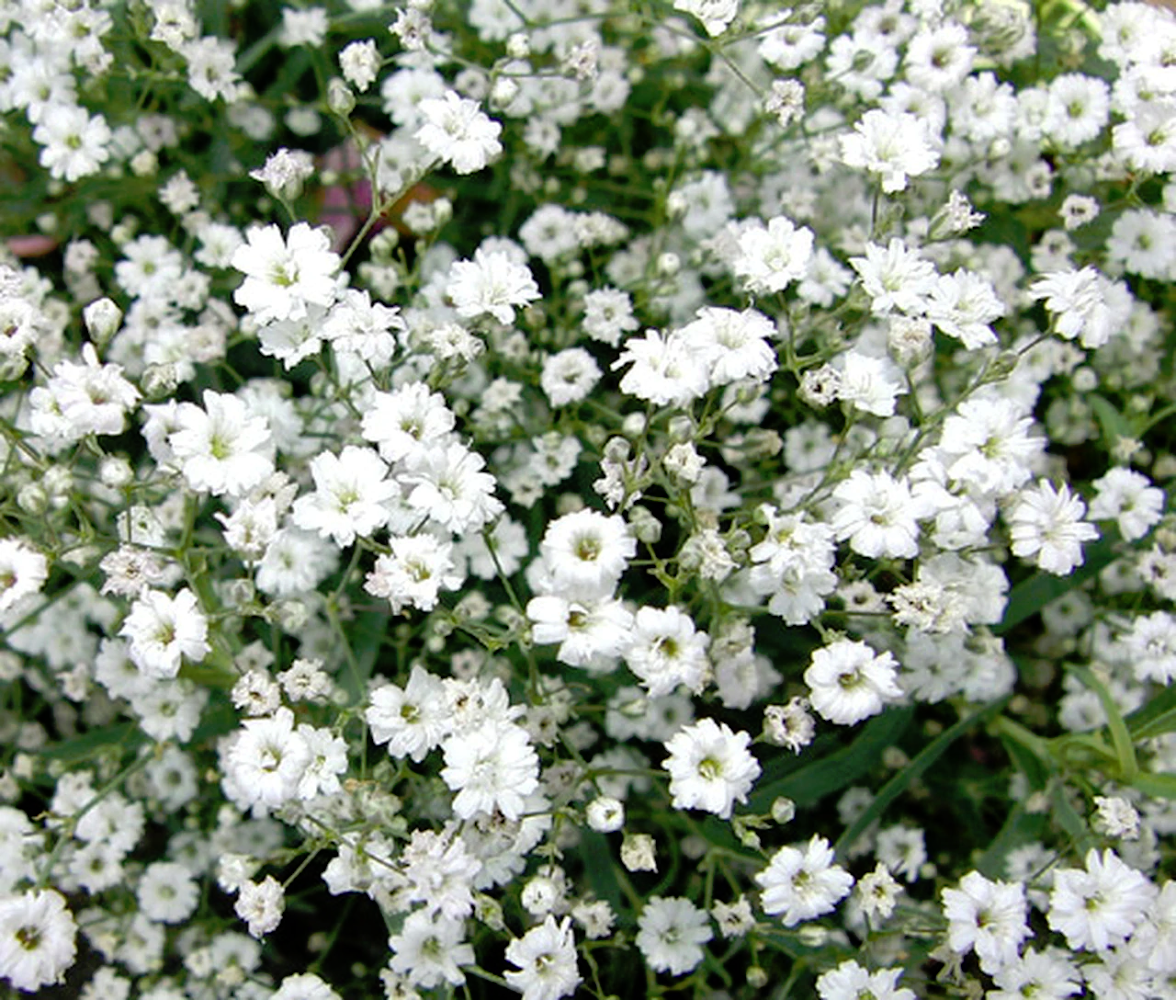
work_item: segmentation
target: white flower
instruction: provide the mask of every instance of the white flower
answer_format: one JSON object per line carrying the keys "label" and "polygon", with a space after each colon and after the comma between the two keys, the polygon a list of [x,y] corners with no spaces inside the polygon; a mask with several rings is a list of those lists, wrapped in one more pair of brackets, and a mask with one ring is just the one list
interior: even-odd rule
{"label": "white flower", "polygon": [[906,190],[908,177],[921,175],[938,165],[939,155],[932,143],[927,121],[906,113],[891,113],[875,109],[866,112],[854,127],[854,133],[839,138],[842,159],[848,166],[866,170],[879,176],[882,189],[886,194]]}
{"label": "white flower", "polygon": [[266,418],[251,413],[245,402],[235,396],[206,390],[203,397],[204,408],[185,402],[178,407],[175,416],[177,428],[166,438],[188,484],[193,490],[240,496],[259,484],[273,472],[272,437]]}
{"label": "white flower", "polygon": [[1062,869],[1055,871],[1049,902],[1048,923],[1050,928],[1063,934],[1071,948],[1104,952],[1126,941],[1147,914],[1157,895],[1156,887],[1144,875],[1127,865],[1110,849],[1100,853],[1092,849],[1085,856],[1085,869]]}
{"label": "white flower", "polygon": [[832,496],[842,504],[834,516],[832,526],[838,540],[848,540],[852,551],[868,557],[911,558],[918,554],[919,519],[931,516],[935,511],[927,501],[913,495],[906,479],[895,480],[886,472],[871,474],[859,468],[835,488]]}
{"label": "white flower", "polygon": [[960,340],[968,350],[973,350],[996,343],[997,337],[990,325],[1006,313],[1006,308],[997,295],[992,283],[986,278],[972,272],[962,269],[951,274],[938,276],[928,299],[927,317],[944,333]]}
{"label": "white flower", "polygon": [[987,993],[988,1000],[1024,1000],[1027,996],[1037,1000],[1063,1000],[1082,991],[1082,977],[1077,968],[1062,949],[1052,947],[1041,953],[1030,947],[1019,957],[1005,965],[993,974],[994,983],[1001,988]]}
{"label": "white flower", "polygon": [[446,918],[456,920],[464,919],[474,908],[473,887],[483,865],[481,860],[471,854],[462,836],[417,829],[403,849],[399,861],[399,870],[394,877],[397,888],[397,906],[423,902],[425,911],[431,914],[439,913]]}
{"label": "white flower", "polygon": [[351,42],[343,48],[339,55],[340,67],[345,79],[361,93],[367,90],[376,79],[380,68],[381,58],[374,41],[370,39]]}
{"label": "white flower", "polygon": [[885,248],[871,242],[866,244],[865,257],[851,257],[849,262],[858,273],[865,289],[872,299],[871,311],[879,316],[896,311],[917,315],[925,312],[926,298],[934,287],[936,276],[934,265],[929,261],[923,259],[917,249],[909,249],[899,238],[892,238]]}
{"label": "white flower", "polygon": [[1035,281],[1029,290],[1031,297],[1045,300],[1046,309],[1053,314],[1057,332],[1062,337],[1070,340],[1078,338],[1083,347],[1098,348],[1105,344],[1114,332],[1114,316],[1107,301],[1106,280],[1095,268],[1088,266],[1078,271],[1064,271],[1048,272]]}
{"label": "white flower", "polygon": [[647,330],[643,338],[631,337],[626,340],[622,351],[611,367],[616,370],[628,364],[632,365],[620,382],[621,391],[661,406],[672,405],[682,406],[703,395],[709,386],[708,372],[683,335],[675,330],[665,337],[657,330]]}
{"label": "white flower", "polygon": [[191,872],[184,865],[173,862],[156,862],[146,867],[140,880],[137,891],[139,909],[150,921],[174,924],[184,922],[195,910],[200,900],[200,890]]}
{"label": "white flower", "polygon": [[609,287],[605,287],[587,293],[584,297],[584,310],[583,327],[589,337],[614,347],[618,345],[622,334],[630,333],[638,329],[640,325],[632,313],[632,300],[628,293]]}
{"label": "white flower", "polygon": [[963,401],[944,422],[940,446],[940,456],[948,478],[966,484],[970,493],[981,493],[999,497],[1020,487],[1031,477],[1033,464],[1045,448],[1045,439],[1031,433],[1033,422],[1031,414],[1021,405],[1009,399],[980,397]]}
{"label": "white flower", "polygon": [[25,598],[40,591],[48,576],[48,563],[46,557],[18,538],[0,539],[0,617]]}
{"label": "white flower", "polygon": [[207,641],[207,619],[200,611],[194,594],[186,587],[173,598],[160,591],[145,589],[135,602],[119,633],[129,639],[129,654],[134,663],[146,675],[159,680],[177,677],[183,656],[194,662],[200,662],[211,649]]}
{"label": "white flower", "polygon": [[447,531],[458,534],[481,529],[503,511],[503,504],[493,496],[495,481],[491,474],[483,471],[486,462],[481,455],[468,449],[458,441],[452,441],[445,447],[417,450],[404,460],[404,469],[399,478],[405,489],[407,505]]}
{"label": "white flower", "polygon": [[693,725],[686,726],[665,744],[670,755],[663,764],[669,774],[673,808],[680,809],[699,808],[725,819],[730,818],[735,802],[745,803],[749,792],[761,772],[760,766],[748,749],[752,737],[746,732],[735,733],[724,723],[716,723],[713,719],[705,718]]}
{"label": "white flower", "polygon": [[814,235],[807,227],[797,227],[787,217],[777,216],[770,219],[766,227],[758,224],[742,232],[738,240],[738,254],[732,263],[736,277],[742,277],[748,292],[757,293],[782,292],[788,285],[805,277],[813,252]]}
{"label": "white flower", "polygon": [[1076,146],[1096,138],[1109,121],[1110,95],[1108,86],[1103,80],[1080,73],[1070,73],[1058,76],[1050,81],[1045,116],[1041,127],[1046,136],[1065,146]]}
{"label": "white flower", "polygon": [[588,508],[563,516],[549,523],[539,547],[556,591],[570,599],[590,600],[610,595],[624,572],[628,562],[636,553],[636,543],[623,519],[617,515],[607,516]]}
{"label": "white flower", "polygon": [[455,424],[454,414],[447,407],[443,396],[430,390],[424,382],[408,382],[391,393],[375,393],[369,409],[363,416],[362,432],[365,439],[376,444],[382,457],[391,462],[402,460],[412,454],[430,450],[447,437]]}
{"label": "white flower", "polygon": [[1016,960],[1021,942],[1030,935],[1027,919],[1027,905],[1023,884],[990,881],[974,870],[961,880],[958,889],[945,889],[942,894],[944,914],[948,921],[948,943],[953,950],[962,955],[974,949],[985,972],[991,974]]}
{"label": "white flower", "polygon": [[1167,685],[1176,675],[1176,618],[1166,611],[1158,611],[1151,614],[1138,616],[1132,622],[1131,629],[1123,640],[1127,659],[1131,664],[1136,677],[1141,682],[1151,679]]}
{"label": "white flower", "polygon": [[539,760],[526,731],[512,723],[499,724],[489,720],[476,729],[448,738],[443,745],[445,764],[440,776],[448,787],[458,793],[453,804],[454,813],[464,820],[480,815],[501,812],[507,819],[516,820],[523,814],[526,796],[538,788]]}
{"label": "white flower", "polygon": [[629,872],[643,871],[657,871],[656,853],[655,842],[649,834],[626,834],[621,846],[620,855],[622,863]]}
{"label": "white flower", "polygon": [[739,0],[674,0],[674,9],[692,14],[700,20],[709,36],[714,37],[723,33],[739,13]]}
{"label": "white flower", "polygon": [[182,43],[177,49],[188,62],[188,78],[190,86],[208,101],[215,101],[219,96],[229,103],[236,101],[241,92],[240,77],[235,68],[235,47],[232,41],[211,35]]}
{"label": "white flower", "polygon": [[0,976],[6,978],[18,989],[31,992],[60,982],[76,955],[76,924],[63,896],[54,889],[28,891],[20,895],[0,896]]}
{"label": "white flower", "polygon": [[290,709],[282,707],[270,718],[245,720],[228,754],[231,776],[249,803],[269,807],[277,807],[297,796],[299,784],[311,759],[310,749],[302,735],[295,731],[295,719]]}
{"label": "white flower", "polygon": [[504,975],[509,985],[523,994],[523,1000],[553,1000],[573,993],[582,980],[578,972],[575,944],[569,917],[557,923],[553,915],[547,915],[543,924],[531,929],[521,938],[511,940],[506,949],[506,960],[518,967],[519,971],[507,970]]}
{"label": "white flower", "polygon": [[810,690],[810,703],[816,712],[829,721],[843,725],[852,725],[881,711],[887,700],[902,697],[896,680],[897,663],[888,651],[877,655],[865,642],[842,639],[813,651],[811,663],[803,677]]}
{"label": "white flower", "polygon": [[418,763],[451,732],[452,722],[440,680],[416,663],[404,689],[390,684],[375,688],[364,716],[371,730],[372,739],[378,744],[388,743],[389,754],[397,758],[409,756]]}
{"label": "white flower", "polygon": [[1094,801],[1097,808],[1097,813],[1093,820],[1093,826],[1099,832],[1109,837],[1127,840],[1135,840],[1139,838],[1140,828],[1140,817],[1138,812],[1130,802],[1119,796],[1095,796]]}
{"label": "white flower", "polygon": [[330,728],[318,728],[304,723],[297,726],[297,734],[305,741],[309,754],[309,761],[299,780],[297,791],[298,797],[304,801],[337,793],[341,787],[339,776],[347,771],[347,743],[342,737],[335,735]]}
{"label": "white flower", "polygon": [[251,170],[249,176],[263,184],[271,195],[288,200],[296,199],[301,192],[304,184],[315,172],[314,157],[304,150],[292,150],[282,147],[270,154],[262,168]]}
{"label": "white flower", "polygon": [[636,943],[650,968],[654,971],[682,975],[694,969],[704,958],[703,946],[714,937],[707,914],[687,898],[653,896],[646,903],[638,920]]}
{"label": "white flower", "polygon": [[232,266],[246,275],[244,282],[234,293],[234,301],[250,311],[260,324],[283,320],[296,320],[305,317],[310,305],[330,306],[335,298],[340,257],[330,249],[330,239],[325,231],[301,222],[294,225],[284,240],[279,226],[251,227],[246,234],[247,241],[233,253]]}
{"label": "white flower", "polygon": [[423,122],[414,135],[423,147],[436,157],[451,164],[456,172],[466,174],[483,169],[491,159],[503,151],[498,139],[502,127],[482,112],[477,102],[462,98],[454,91],[449,90],[440,98],[427,98],[420,101],[418,108]]}
{"label": "white flower", "polygon": [[451,266],[445,290],[460,317],[471,319],[488,313],[501,323],[508,324],[514,321],[516,307],[520,308],[542,296],[527,264],[513,259],[510,254],[502,251],[489,251],[479,248],[475,253],[473,261],[457,261]]}
{"label": "white flower", "polygon": [[387,466],[374,450],[349,445],[338,455],[324,451],[310,461],[310,470],[315,482],[316,492],[297,499],[292,510],[292,519],[296,526],[330,538],[341,547],[350,546],[358,537],[367,537],[388,521],[390,514],[388,503],[399,496],[399,488],[395,481],[386,479]]}
{"label": "white flower", "polygon": [[888,417],[894,414],[897,395],[906,393],[900,370],[889,359],[872,357],[855,350],[849,350],[837,359],[840,376],[836,398],[849,403],[857,409],[877,416]]}
{"label": "white flower", "polygon": [[767,868],[755,876],[756,883],[763,889],[762,902],[765,912],[771,915],[781,915],[784,926],[790,927],[832,911],[838,902],[851,891],[854,881],[849,873],[833,863],[835,853],[825,838],[815,834],[803,849],[793,846],[783,847],[773,855]]}
{"label": "white flower", "polygon": [[638,609],[629,644],[623,655],[632,672],[642,681],[650,695],[654,697],[670,694],[681,684],[697,693],[701,690],[709,676],[710,665],[705,652],[711,640],[707,632],[697,631],[692,618],[676,606],[661,609],[645,606]]}
{"label": "white flower", "polygon": [[1040,568],[1058,575],[1067,575],[1075,567],[1083,564],[1082,543],[1099,537],[1097,529],[1082,519],[1086,509],[1082,500],[1072,495],[1066,483],[1057,491],[1049,481],[1043,481],[1036,488],[1023,490],[1009,517],[1012,554],[1023,558],[1032,557]]}
{"label": "white flower", "polygon": [[338,994],[332,989],[318,976],[312,973],[304,973],[287,976],[283,979],[277,991],[271,996],[269,1000],[341,1000]]}
{"label": "white flower", "polygon": [[769,342],[776,332],[775,327],[769,319],[757,310],[749,309],[739,312],[732,309],[705,307],[698,310],[697,319],[680,331],[691,351],[695,353],[708,371],[708,380],[712,386],[726,385],[742,379],[766,381],[777,368],[776,352]]}
{"label": "white flower", "polygon": [[74,104],[56,104],[49,107],[33,133],[33,140],[41,146],[39,162],[50,171],[51,177],[71,183],[85,176],[96,173],[109,157],[113,135],[102,115],[91,115],[83,108]]}
{"label": "white flower", "polygon": [[540,381],[540,385],[552,406],[562,406],[583,400],[589,395],[601,377],[601,370],[591,355],[583,348],[570,348],[545,358]]}
{"label": "white flower", "polygon": [[82,347],[82,364],[66,360],[59,361],[47,386],[34,388],[30,394],[32,409],[29,422],[35,432],[55,442],[72,443],[89,434],[109,435],[122,433],[125,429],[127,412],[132,410],[140,398],[138,390],[122,376],[122,367],[115,364],[100,364],[93,344],[87,343]]}
{"label": "white flower", "polygon": [[902,887],[893,877],[886,864],[879,860],[874,870],[861,877],[857,884],[855,897],[863,913],[875,922],[875,926],[889,918],[893,914]]}
{"label": "white flower", "polygon": [[365,590],[375,596],[388,598],[393,614],[398,614],[408,605],[430,612],[437,604],[441,589],[456,590],[464,579],[457,571],[452,556],[452,543],[440,541],[429,533],[414,536],[393,537],[389,542],[390,554],[380,556],[365,581]]}
{"label": "white flower", "polygon": [[249,934],[255,938],[261,938],[277,928],[281,921],[285,906],[284,888],[272,875],[268,875],[260,883],[247,880],[240,888],[238,897],[235,904],[235,911],[238,917],[247,922]]}
{"label": "white flower", "polygon": [[1090,506],[1089,515],[1094,520],[1116,519],[1121,536],[1129,542],[1143,537],[1162,518],[1165,496],[1163,491],[1153,486],[1146,476],[1127,468],[1115,467],[1093,483],[1097,493]]}
{"label": "white flower", "polygon": [[532,640],[538,644],[560,643],[556,656],[559,661],[572,666],[594,669],[610,669],[629,643],[634,617],[619,600],[604,598],[593,601],[569,601],[557,595],[541,595],[530,600],[526,607],[526,615],[532,623]]}
{"label": "white flower", "polygon": [[323,7],[313,7],[303,10],[286,7],[282,9],[282,23],[278,37],[278,44],[284,47],[291,47],[302,45],[313,47],[321,46],[325,39],[329,24],[327,12]]}
{"label": "white flower", "polygon": [[897,987],[897,982],[904,971],[900,968],[881,969],[872,972],[852,960],[847,960],[818,977],[816,984],[817,993],[821,1000],[857,1000],[867,998],[874,1000],[916,1000],[916,994],[910,989]]}
{"label": "white flower", "polygon": [[432,917],[423,910],[418,910],[407,917],[400,932],[389,939],[389,945],[392,955],[389,965],[394,972],[403,973],[416,987],[431,988],[445,982],[457,987],[466,981],[459,966],[475,964],[476,960],[472,946],[463,940],[465,921],[448,919],[438,915]]}

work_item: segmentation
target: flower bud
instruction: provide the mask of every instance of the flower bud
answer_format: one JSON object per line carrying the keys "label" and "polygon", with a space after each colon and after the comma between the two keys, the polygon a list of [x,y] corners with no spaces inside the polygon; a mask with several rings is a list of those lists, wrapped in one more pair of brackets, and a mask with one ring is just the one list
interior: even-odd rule
{"label": "flower bud", "polygon": [[331,112],[343,118],[349,117],[356,105],[356,97],[344,79],[335,77],[330,80],[327,87],[327,103]]}
{"label": "flower bud", "polygon": [[681,260],[677,254],[670,252],[666,252],[659,255],[656,264],[656,269],[659,276],[667,278],[676,276],[679,272],[681,268]]}
{"label": "flower bud", "polygon": [[92,302],[83,309],[83,319],[92,340],[100,346],[108,342],[120,326],[123,316],[123,312],[113,300],[108,297],[103,297]]}
{"label": "flower bud", "polygon": [[16,499],[18,507],[24,512],[31,515],[40,515],[46,512],[49,506],[49,495],[40,482],[26,484],[18,491]]}
{"label": "flower bud", "polygon": [[506,45],[506,51],[508,56],[512,59],[527,59],[531,52],[531,46],[529,38],[526,34],[519,32],[511,35],[507,38]]}
{"label": "flower bud", "polygon": [[784,825],[790,822],[795,817],[796,811],[795,802],[789,798],[781,796],[776,798],[771,805],[771,814],[773,821],[780,825]]}
{"label": "flower bud", "polygon": [[129,461],[124,456],[106,456],[99,465],[99,479],[105,485],[114,489],[121,489],[133,481],[134,473]]}
{"label": "flower bud", "polygon": [[625,813],[623,803],[617,799],[610,796],[601,796],[590,802],[587,808],[587,820],[590,828],[599,833],[607,833],[619,831],[624,825]]}
{"label": "flower bud", "polygon": [[499,78],[494,83],[489,96],[489,102],[492,107],[501,108],[508,106],[515,98],[519,91],[519,84],[512,78]]}

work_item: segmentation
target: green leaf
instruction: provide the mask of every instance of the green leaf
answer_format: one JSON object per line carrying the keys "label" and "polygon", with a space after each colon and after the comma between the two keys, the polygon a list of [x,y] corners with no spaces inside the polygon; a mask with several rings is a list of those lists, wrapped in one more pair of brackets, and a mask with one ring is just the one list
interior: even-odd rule
{"label": "green leaf", "polygon": [[1045,762],[1026,746],[1002,732],[1000,736],[1001,742],[1006,752],[1016,767],[1027,779],[1031,788],[1037,791],[1044,789],[1048,780],[1049,773]]}
{"label": "green leaf", "polygon": [[1019,802],[1009,814],[1004,824],[992,842],[975,864],[976,869],[990,879],[1002,879],[1006,877],[1005,862],[1009,853],[1016,848],[1025,844],[1041,840],[1045,830],[1046,818],[1042,813],[1029,814]]}
{"label": "green leaf", "polygon": [[1075,810],[1066,796],[1066,787],[1060,782],[1054,787],[1051,802],[1054,817],[1065,832],[1073,839],[1080,854],[1084,855],[1091,848],[1095,846],[1094,840],[1084,821]]}
{"label": "green leaf", "polygon": [[1084,548],[1084,564],[1065,577],[1045,572],[1037,573],[1012,588],[1003,621],[992,629],[995,634],[1002,635],[1041,610],[1045,606],[1094,577],[1117,557],[1114,544],[1118,541],[1118,533],[1108,527],[1104,537]]}
{"label": "green leaf", "polygon": [[589,882],[596,896],[607,901],[618,913],[622,908],[622,899],[621,890],[614,868],[615,861],[610,851],[608,841],[604,835],[590,829],[582,829],[580,837],[580,850]]}
{"label": "green leaf", "polygon": [[1135,438],[1134,430],[1127,420],[1111,402],[1097,394],[1090,394],[1085,397],[1090,404],[1102,431],[1105,445],[1109,449],[1114,447],[1119,438]]}
{"label": "green leaf", "polygon": [[1170,685],[1134,712],[1127,716],[1125,721],[1135,741],[1149,739],[1176,730],[1176,685]]}
{"label": "green leaf", "polygon": [[848,849],[875,819],[879,818],[889,805],[933,764],[959,737],[983,721],[998,713],[1008,701],[1007,696],[958,721],[921,750],[917,756],[885,785],[864,812],[842,835],[835,846],[836,853],[843,858]]}
{"label": "green leaf", "polygon": [[1148,795],[1158,798],[1176,799],[1176,774],[1164,773],[1139,773],[1131,785]]}
{"label": "green leaf", "polygon": [[798,805],[810,804],[831,793],[846,787],[875,768],[883,750],[897,742],[907,728],[914,714],[914,707],[893,708],[874,718],[864,727],[860,736],[851,744],[801,767],[784,777],[759,783],[750,800],[751,811],[766,812],[775,798],[782,796],[793,799]]}
{"label": "green leaf", "polygon": [[107,747],[120,747],[125,751],[135,748],[147,741],[147,737],[139,729],[137,724],[128,722],[92,730],[84,734],[44,748],[38,751],[39,756],[68,763],[78,763],[89,759]]}
{"label": "green leaf", "polygon": [[240,716],[224,695],[220,695],[202,713],[200,722],[188,744],[195,746],[207,743],[234,730],[240,723]]}
{"label": "green leaf", "polygon": [[1074,665],[1067,667],[1086,687],[1097,695],[1107,717],[1112,741],[1114,746],[1121,779],[1124,783],[1131,784],[1139,771],[1131,735],[1114,699],[1107,688],[1098,678],[1094,672],[1085,667]]}

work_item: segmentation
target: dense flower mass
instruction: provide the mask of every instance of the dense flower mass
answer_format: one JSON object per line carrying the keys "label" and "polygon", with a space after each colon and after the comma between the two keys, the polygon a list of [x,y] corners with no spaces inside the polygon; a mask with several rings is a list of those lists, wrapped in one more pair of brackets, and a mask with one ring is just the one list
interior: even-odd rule
{"label": "dense flower mass", "polygon": [[815,997],[821,1000],[1144,1000],[1172,995],[1176,974],[1176,510],[1176,7],[1168,0],[648,0],[311,0],[305,4],[4,0],[0,24],[0,994],[107,1000],[349,1000],[356,997]]}

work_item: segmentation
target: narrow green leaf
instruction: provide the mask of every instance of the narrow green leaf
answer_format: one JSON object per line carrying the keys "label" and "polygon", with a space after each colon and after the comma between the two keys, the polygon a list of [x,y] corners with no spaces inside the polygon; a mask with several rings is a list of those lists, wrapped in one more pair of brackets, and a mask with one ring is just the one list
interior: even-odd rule
{"label": "narrow green leaf", "polygon": [[998,635],[1004,634],[1039,611],[1051,602],[1093,578],[1116,558],[1115,544],[1118,540],[1117,532],[1108,527],[1103,537],[1084,548],[1084,563],[1066,577],[1044,572],[1038,573],[1011,588],[1003,621],[991,630]]}
{"label": "narrow green leaf", "polygon": [[846,787],[875,767],[883,750],[897,742],[910,723],[914,713],[913,707],[890,708],[867,723],[858,739],[851,744],[814,761],[779,779],[759,783],[750,800],[750,809],[755,812],[766,812],[775,798],[782,796],[793,799],[798,805],[810,804],[831,793]]}
{"label": "narrow green leaf", "polygon": [[1119,438],[1129,438],[1134,437],[1133,429],[1125,418],[1112,403],[1105,398],[1097,394],[1089,394],[1085,397],[1091,406],[1102,431],[1105,444],[1110,448],[1114,446]]}
{"label": "narrow green leaf", "polygon": [[135,723],[128,722],[104,727],[41,749],[37,753],[43,757],[69,763],[85,761],[105,748],[118,746],[127,751],[145,742],[147,738],[139,729]]}
{"label": "narrow green leaf", "polygon": [[873,821],[881,816],[888,806],[919,777],[961,736],[975,726],[999,712],[1008,701],[1007,696],[960,720],[933,740],[905,767],[890,779],[863,813],[842,835],[835,846],[836,853],[843,858],[848,849]]}
{"label": "narrow green leaf", "polygon": [[1136,775],[1133,786],[1148,795],[1158,798],[1176,799],[1176,774],[1164,773],[1141,773]]}
{"label": "narrow green leaf", "polygon": [[1093,838],[1087,826],[1068,800],[1065,786],[1060,782],[1054,787],[1051,799],[1052,810],[1054,817],[1065,832],[1072,838],[1079,853],[1083,855],[1091,848],[1095,846]]}
{"label": "narrow green leaf", "polygon": [[1176,729],[1176,685],[1170,685],[1153,697],[1148,702],[1126,717],[1125,721],[1136,742],[1158,736]]}
{"label": "narrow green leaf", "polygon": [[1068,669],[1090,690],[1097,695],[1107,717],[1109,729],[1116,754],[1121,780],[1128,784],[1132,783],[1139,771],[1134,749],[1134,745],[1124,720],[1113,697],[1094,672],[1085,667],[1071,665]]}
{"label": "narrow green leaf", "polygon": [[1025,844],[1041,840],[1046,823],[1046,817],[1042,814],[1029,814],[1019,802],[1010,812],[1002,828],[976,863],[975,868],[990,879],[1002,879],[1007,877],[1008,873],[1005,868],[1005,862],[1010,852],[1016,848]]}
{"label": "narrow green leaf", "polygon": [[580,850],[589,882],[598,899],[606,900],[616,912],[622,910],[622,899],[621,890],[614,868],[615,861],[610,851],[608,841],[604,835],[590,829],[582,829],[580,839]]}

